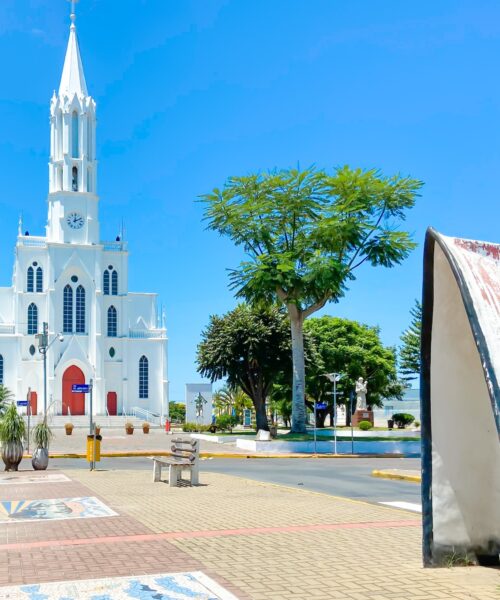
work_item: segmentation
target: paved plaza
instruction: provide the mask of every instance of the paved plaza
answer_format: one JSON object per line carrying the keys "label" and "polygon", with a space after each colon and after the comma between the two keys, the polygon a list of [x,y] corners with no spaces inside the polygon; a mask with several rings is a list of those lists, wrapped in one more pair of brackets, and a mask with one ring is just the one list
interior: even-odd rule
{"label": "paved plaza", "polygon": [[[202,473],[200,487],[169,488],[164,482],[153,484],[151,472],[142,470],[86,471],[81,469],[38,473],[27,471],[8,475],[9,483],[0,487],[1,503],[31,502],[40,506],[48,500],[93,499],[110,512],[106,515],[89,513],[83,518],[74,518],[69,511],[56,519],[42,518],[36,512],[24,519],[0,520],[0,548],[4,558],[0,566],[0,598],[84,598],[77,589],[97,590],[92,598],[228,598],[274,600],[314,598],[387,600],[400,599],[458,599],[491,600],[499,598],[500,576],[498,570],[475,567],[460,567],[422,570],[420,557],[421,525],[418,513],[215,473]],[[69,506],[79,511],[78,501]]]}

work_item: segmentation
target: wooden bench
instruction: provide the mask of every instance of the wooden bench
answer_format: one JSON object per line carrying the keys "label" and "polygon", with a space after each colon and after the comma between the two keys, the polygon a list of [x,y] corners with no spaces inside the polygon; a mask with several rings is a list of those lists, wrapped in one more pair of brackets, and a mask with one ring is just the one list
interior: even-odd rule
{"label": "wooden bench", "polygon": [[168,457],[150,457],[153,461],[153,482],[161,481],[161,471],[163,466],[169,466],[169,487],[177,487],[182,479],[182,470],[189,470],[190,474],[190,485],[198,485],[199,481],[199,441],[192,439],[173,438],[171,447],[172,455]]}

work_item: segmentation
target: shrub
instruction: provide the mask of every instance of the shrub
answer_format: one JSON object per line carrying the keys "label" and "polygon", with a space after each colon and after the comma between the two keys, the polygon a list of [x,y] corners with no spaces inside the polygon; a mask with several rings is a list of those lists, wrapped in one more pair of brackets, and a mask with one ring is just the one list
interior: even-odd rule
{"label": "shrub", "polygon": [[223,431],[228,430],[231,432],[233,427],[238,424],[238,419],[236,416],[225,414],[216,417],[216,427]]}
{"label": "shrub", "polygon": [[208,432],[210,429],[211,425],[205,425],[192,422],[187,422],[183,424],[182,428],[183,432],[197,432],[201,433],[204,432]]}
{"label": "shrub", "polygon": [[364,420],[359,422],[358,426],[360,430],[365,431],[370,430],[373,426],[371,422],[369,421]]}
{"label": "shrub", "polygon": [[0,441],[3,443],[22,443],[26,437],[26,426],[22,416],[18,414],[16,404],[11,404],[7,409],[0,422]]}
{"label": "shrub", "polygon": [[416,428],[420,428],[421,423],[419,422],[421,421],[415,421],[414,424]]}
{"label": "shrub", "polygon": [[398,428],[405,428],[406,426],[411,424],[415,420],[414,416],[408,413],[395,413],[397,414],[393,414],[392,418]]}
{"label": "shrub", "polygon": [[45,419],[34,427],[31,433],[33,441],[38,448],[48,448],[51,441],[53,437],[53,434]]}

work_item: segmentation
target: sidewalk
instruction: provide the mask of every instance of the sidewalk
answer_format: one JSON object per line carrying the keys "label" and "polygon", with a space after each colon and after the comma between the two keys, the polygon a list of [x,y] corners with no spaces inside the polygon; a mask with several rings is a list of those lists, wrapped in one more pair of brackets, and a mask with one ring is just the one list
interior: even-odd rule
{"label": "sidewalk", "polygon": [[[151,473],[142,471],[63,471],[70,481],[27,483],[0,486],[1,499],[5,500],[96,497],[100,503],[91,510],[104,511],[99,518],[63,519],[58,521],[7,523],[0,521],[0,546],[4,559],[0,565],[0,585],[162,573],[202,572],[238,598],[260,600],[310,599],[386,600],[405,599],[498,600],[499,571],[477,567],[462,567],[423,570],[421,566],[421,520],[413,513],[331,496],[211,473],[202,473],[200,487],[170,488],[163,483],[153,483]],[[20,480],[27,475],[43,478],[44,473],[7,474]],[[47,471],[47,475],[60,477],[56,471]],[[5,588],[0,587],[0,598],[5,598]],[[11,511],[17,506],[12,501],[8,506]]]}

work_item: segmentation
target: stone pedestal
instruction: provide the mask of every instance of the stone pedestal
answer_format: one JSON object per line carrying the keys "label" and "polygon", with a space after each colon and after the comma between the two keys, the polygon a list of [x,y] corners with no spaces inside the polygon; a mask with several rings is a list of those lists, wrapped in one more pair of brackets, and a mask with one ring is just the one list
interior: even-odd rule
{"label": "stone pedestal", "polygon": [[354,427],[358,426],[359,422],[364,421],[369,421],[373,427],[374,423],[374,418],[373,411],[361,409],[357,409],[352,416],[352,423]]}

